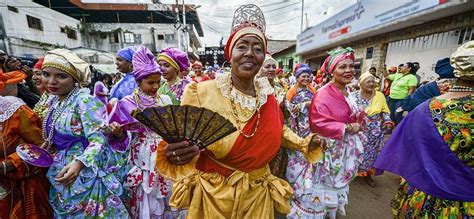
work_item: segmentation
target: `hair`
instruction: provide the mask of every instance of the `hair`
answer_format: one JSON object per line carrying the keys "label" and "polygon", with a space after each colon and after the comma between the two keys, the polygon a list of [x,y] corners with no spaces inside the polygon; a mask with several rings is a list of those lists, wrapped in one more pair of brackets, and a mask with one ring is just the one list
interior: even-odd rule
{"label": "hair", "polygon": [[376,69],[376,67],[371,67],[370,66],[369,71],[373,69],[374,71],[378,71]]}
{"label": "hair", "polygon": [[112,81],[112,76],[109,74],[103,74],[102,76],[101,74],[100,81],[106,80],[104,79],[110,79],[108,80]]}
{"label": "hair", "polygon": [[399,68],[403,66],[405,64],[401,63],[403,64],[399,64],[398,66]]}
{"label": "hair", "polygon": [[407,62],[406,64],[410,69],[410,74],[416,74],[417,69],[416,68],[414,64],[410,62]]}

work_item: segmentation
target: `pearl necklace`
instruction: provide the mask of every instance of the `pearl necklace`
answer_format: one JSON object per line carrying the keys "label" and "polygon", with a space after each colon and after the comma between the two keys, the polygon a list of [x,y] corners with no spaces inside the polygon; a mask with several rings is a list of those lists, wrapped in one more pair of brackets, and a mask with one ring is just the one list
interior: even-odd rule
{"label": "pearl necklace", "polygon": [[449,92],[474,92],[474,87],[467,86],[455,85],[453,87],[449,89]]}
{"label": "pearl necklace", "polygon": [[[60,101],[58,96],[55,96],[51,101],[51,106],[47,112],[46,116],[43,119],[42,130],[42,134],[43,138],[48,145],[50,144],[53,137],[54,131],[55,126],[57,121],[65,109],[69,104],[69,103],[80,91],[79,87],[75,87],[68,95],[64,101]],[[46,128],[48,124],[48,120],[51,115],[52,113],[52,121],[49,125],[49,129],[50,128],[48,133],[46,133]]]}

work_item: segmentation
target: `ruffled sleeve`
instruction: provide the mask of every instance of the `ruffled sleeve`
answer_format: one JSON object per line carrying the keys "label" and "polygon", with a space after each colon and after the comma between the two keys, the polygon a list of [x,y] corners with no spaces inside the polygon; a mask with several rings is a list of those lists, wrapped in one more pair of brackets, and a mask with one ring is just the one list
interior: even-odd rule
{"label": "ruffled sleeve", "polygon": [[312,137],[316,134],[311,134],[304,138],[299,137],[299,136],[286,126],[283,126],[282,141],[282,146],[293,150],[297,150],[301,152],[307,160],[307,161],[311,163],[315,163],[321,159],[321,156],[323,151],[323,147],[318,146],[318,147],[310,151],[309,150],[309,145],[311,141]]}
{"label": "ruffled sleeve", "polygon": [[[177,181],[186,177],[192,174],[195,169],[195,165],[197,161],[198,157],[197,155],[193,160],[186,164],[182,165],[177,165],[169,162],[166,156],[165,150],[166,142],[162,141],[158,147],[157,154],[156,169],[161,175],[174,181]],[[183,96],[182,95],[181,105],[185,105],[200,106],[198,95],[198,85],[196,82],[192,82],[186,86]]]}

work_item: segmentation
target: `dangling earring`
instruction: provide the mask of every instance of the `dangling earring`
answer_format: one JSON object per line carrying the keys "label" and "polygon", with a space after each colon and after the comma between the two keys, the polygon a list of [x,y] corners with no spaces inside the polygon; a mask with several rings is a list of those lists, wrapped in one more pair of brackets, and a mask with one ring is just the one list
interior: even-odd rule
{"label": "dangling earring", "polygon": [[80,84],[76,82],[75,85],[75,87],[78,87],[79,85]]}

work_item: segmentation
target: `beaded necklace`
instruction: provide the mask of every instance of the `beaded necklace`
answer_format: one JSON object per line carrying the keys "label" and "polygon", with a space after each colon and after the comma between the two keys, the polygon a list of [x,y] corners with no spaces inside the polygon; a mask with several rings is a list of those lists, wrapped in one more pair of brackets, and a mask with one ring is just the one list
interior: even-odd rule
{"label": "beaded necklace", "polygon": [[[236,105],[234,102],[234,99],[230,93],[231,93],[232,89],[235,89],[233,85],[232,81],[229,77],[230,81],[230,86],[229,93],[231,108],[231,112],[237,123],[237,128],[240,134],[241,134],[246,138],[252,138],[256,133],[257,132],[261,114],[260,115],[259,102],[259,94],[257,91],[256,94],[257,94],[256,99],[256,107],[247,120],[240,120],[238,116]],[[250,135],[245,134],[242,129],[241,126],[242,124],[247,122],[252,118],[255,113],[257,113],[257,119],[256,124],[253,131]]]}
{"label": "beaded necklace", "polygon": [[474,92],[474,87],[467,86],[455,85],[453,87],[449,89],[449,92]]}
{"label": "beaded necklace", "polygon": [[[60,101],[58,96],[55,96],[51,101],[51,106],[43,120],[42,129],[42,134],[44,141],[45,139],[46,144],[50,145],[54,134],[54,129],[57,121],[65,109],[69,104],[69,103],[80,91],[79,87],[75,87],[68,95],[65,99],[64,101]],[[46,133],[46,128],[48,124],[48,120],[51,115],[52,113],[52,121],[49,125],[49,131],[50,132]]]}

